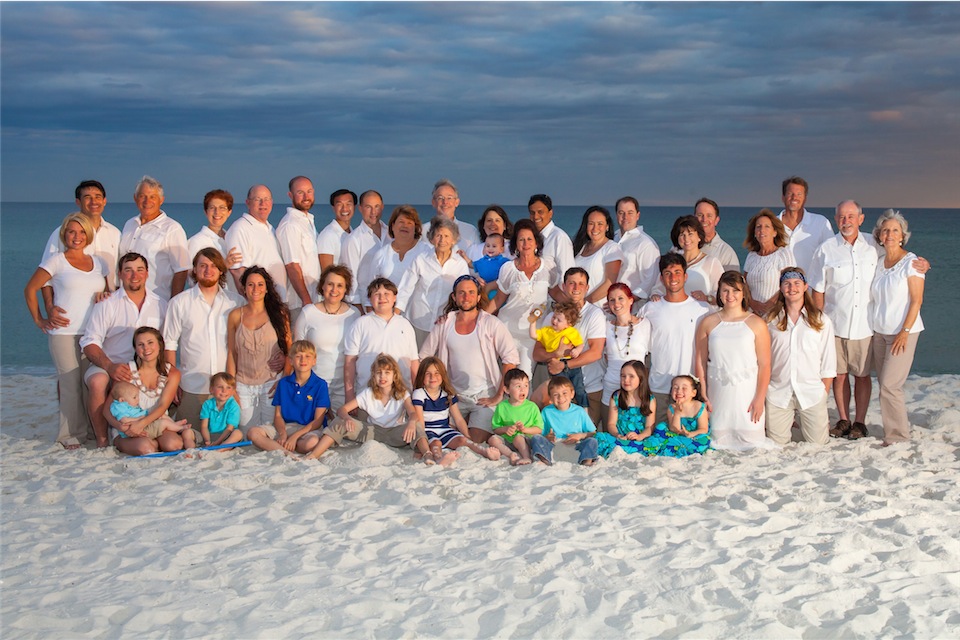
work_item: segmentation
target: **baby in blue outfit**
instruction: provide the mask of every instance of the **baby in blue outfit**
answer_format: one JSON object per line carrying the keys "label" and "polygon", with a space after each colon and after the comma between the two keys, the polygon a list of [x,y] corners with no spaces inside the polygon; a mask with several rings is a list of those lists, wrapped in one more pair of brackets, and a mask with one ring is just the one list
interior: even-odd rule
{"label": "baby in blue outfit", "polygon": [[[109,410],[121,425],[119,436],[125,438],[130,437],[126,430],[128,425],[146,416],[148,411],[140,407],[140,392],[136,386],[128,382],[115,382],[112,388],[111,395],[113,399]],[[142,435],[149,438],[157,438],[165,431],[180,432],[187,427],[185,421],[181,425],[165,414],[146,426]]]}

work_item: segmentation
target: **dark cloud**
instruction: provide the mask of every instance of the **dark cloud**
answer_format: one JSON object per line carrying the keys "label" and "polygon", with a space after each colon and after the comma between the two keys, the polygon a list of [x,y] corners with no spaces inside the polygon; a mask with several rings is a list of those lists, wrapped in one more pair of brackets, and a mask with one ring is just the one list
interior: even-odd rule
{"label": "dark cloud", "polygon": [[524,201],[529,192],[542,189],[577,204],[631,191],[656,204],[685,203],[691,192],[708,192],[731,204],[761,204],[775,198],[781,177],[802,172],[830,202],[854,190],[866,205],[885,205],[893,196],[916,205],[947,205],[960,153],[946,140],[959,139],[960,11],[949,3],[536,3],[6,3],[2,14],[3,199],[44,199],[51,177],[69,186],[79,168],[117,183],[150,170],[192,200],[212,183],[265,181],[284,185],[290,172],[311,172],[342,184],[377,184],[395,200],[423,200],[436,176],[449,174],[475,201]]}

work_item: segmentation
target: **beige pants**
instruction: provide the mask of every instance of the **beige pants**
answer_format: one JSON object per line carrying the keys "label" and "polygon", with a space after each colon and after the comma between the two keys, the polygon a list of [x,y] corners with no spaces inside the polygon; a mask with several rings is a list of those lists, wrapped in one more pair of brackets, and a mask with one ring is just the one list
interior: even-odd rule
{"label": "beige pants", "polygon": [[59,402],[59,427],[57,442],[64,444],[81,444],[86,441],[90,424],[84,397],[86,388],[83,382],[83,374],[89,363],[82,355],[79,345],[80,335],[48,335],[48,342],[50,353],[58,374]]}
{"label": "beige pants", "polygon": [[779,407],[773,404],[768,400],[765,404],[766,433],[769,438],[781,446],[790,442],[792,438],[792,425],[798,412],[802,436],[804,441],[822,445],[826,444],[829,439],[829,421],[827,409],[827,395],[825,391],[820,401],[806,409],[801,409],[795,394],[792,396],[787,407]]}
{"label": "beige pants", "polygon": [[879,395],[881,414],[884,432],[884,442],[889,443],[910,440],[910,425],[907,413],[903,388],[914,359],[919,333],[909,334],[905,350],[896,356],[892,354],[891,349],[896,335],[875,334],[873,338],[873,352],[879,387]]}

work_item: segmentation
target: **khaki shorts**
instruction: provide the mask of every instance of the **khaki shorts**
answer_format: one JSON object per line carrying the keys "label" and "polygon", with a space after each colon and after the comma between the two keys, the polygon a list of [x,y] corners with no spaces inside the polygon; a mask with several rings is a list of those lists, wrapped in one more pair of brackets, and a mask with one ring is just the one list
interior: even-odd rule
{"label": "khaki shorts", "polygon": [[373,439],[378,442],[382,443],[395,448],[403,448],[408,447],[415,448],[416,443],[421,439],[426,439],[426,434],[422,425],[417,422],[415,434],[410,443],[404,442],[403,435],[406,429],[406,425],[394,427],[384,427],[373,425]]}
{"label": "khaki shorts", "polygon": [[329,425],[321,430],[321,435],[326,435],[332,438],[338,446],[342,445],[344,439],[360,444],[367,439],[368,427],[359,421],[352,419],[345,421],[338,418]]}
{"label": "khaki shorts", "polygon": [[868,377],[871,373],[872,337],[855,340],[835,337],[837,369],[838,375],[849,374],[858,377]]}

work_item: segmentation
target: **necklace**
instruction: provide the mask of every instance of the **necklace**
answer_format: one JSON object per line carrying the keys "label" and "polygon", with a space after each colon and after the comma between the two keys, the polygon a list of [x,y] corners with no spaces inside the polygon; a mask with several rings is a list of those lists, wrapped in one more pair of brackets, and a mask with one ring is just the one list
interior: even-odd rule
{"label": "necklace", "polygon": [[634,324],[628,320],[627,327],[626,340],[625,344],[621,347],[618,331],[619,324],[614,323],[614,336],[616,345],[618,350],[621,355],[625,355],[628,353],[631,339],[634,328]]}
{"label": "necklace", "polygon": [[322,302],[325,312],[329,315],[339,315],[342,309],[343,305],[343,300],[341,299],[335,312],[331,312],[328,308],[325,301]]}

